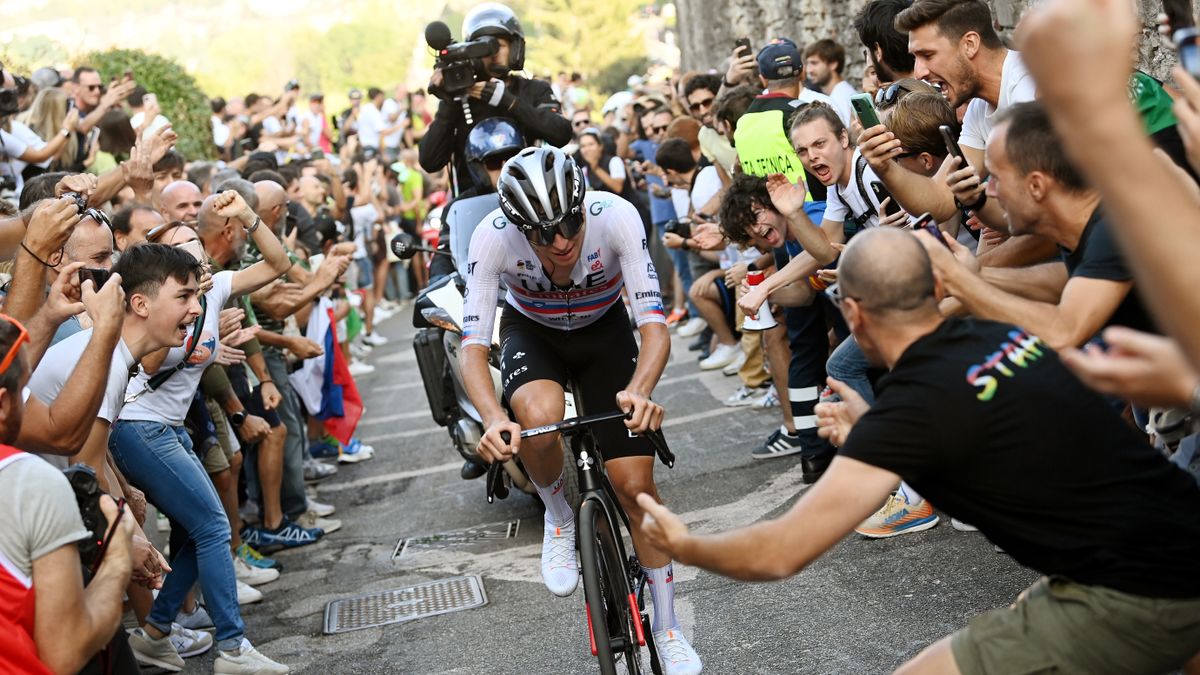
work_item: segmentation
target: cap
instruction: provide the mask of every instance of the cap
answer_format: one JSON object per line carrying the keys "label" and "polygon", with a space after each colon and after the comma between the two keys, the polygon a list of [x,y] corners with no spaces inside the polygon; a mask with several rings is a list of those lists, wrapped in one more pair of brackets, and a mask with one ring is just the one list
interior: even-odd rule
{"label": "cap", "polygon": [[29,79],[40,88],[57,87],[62,85],[63,79],[60,73],[55,69],[48,67],[41,67],[34,71]]}
{"label": "cap", "polygon": [[778,80],[787,79],[799,75],[802,70],[802,57],[799,49],[795,42],[786,38],[774,38],[760,50],[757,56],[758,67],[761,75],[768,80]]}
{"label": "cap", "polygon": [[362,99],[362,92],[358,89],[351,89],[348,93],[348,99]]}
{"label": "cap", "polygon": [[314,93],[310,95],[309,100],[312,101],[323,101],[324,95],[318,92],[319,93]]}

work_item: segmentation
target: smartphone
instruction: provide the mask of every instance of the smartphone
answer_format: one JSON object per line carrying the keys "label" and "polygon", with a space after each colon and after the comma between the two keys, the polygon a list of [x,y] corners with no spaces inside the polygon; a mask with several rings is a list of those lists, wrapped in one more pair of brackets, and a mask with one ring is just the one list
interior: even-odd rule
{"label": "smartphone", "polygon": [[106,269],[98,268],[89,268],[85,267],[78,270],[78,276],[80,283],[88,279],[92,279],[94,286],[94,290],[99,291],[112,275],[111,271]]}
{"label": "smartphone", "polygon": [[323,150],[318,148],[313,150],[311,154],[311,160],[320,160],[325,158],[325,154]]}
{"label": "smartphone", "polygon": [[886,217],[894,215],[902,210],[899,204],[896,203],[895,199],[891,197],[890,193],[882,183],[874,180],[871,184],[871,188],[878,203],[883,204],[884,200],[891,199],[884,208]]}
{"label": "smartphone", "polygon": [[864,130],[877,126],[881,123],[874,106],[871,94],[864,93],[851,96],[851,104]]}
{"label": "smartphone", "polygon": [[750,41],[748,37],[742,37],[735,40],[735,54],[738,54],[744,51],[746,55],[752,54]]}
{"label": "smartphone", "polygon": [[202,263],[206,262],[205,257],[205,251],[202,243],[198,240],[193,240],[178,244],[175,247],[185,251],[192,255],[197,261]]}
{"label": "smartphone", "polygon": [[143,107],[153,106],[157,106],[157,99],[156,94],[152,93],[148,93],[143,96]]}
{"label": "smartphone", "polygon": [[959,145],[955,134],[950,126],[946,125],[940,125],[939,130],[942,136],[949,156],[959,157],[962,161],[962,165],[960,169],[969,166],[969,164]]}
{"label": "smartphone", "polygon": [[945,240],[933,216],[927,212],[919,217],[912,225],[913,230],[923,229],[949,250],[950,246]]}
{"label": "smartphone", "polygon": [[1192,26],[1176,30],[1173,35],[1173,40],[1176,47],[1180,64],[1189,74],[1196,78],[1200,79],[1200,32],[1196,27]]}

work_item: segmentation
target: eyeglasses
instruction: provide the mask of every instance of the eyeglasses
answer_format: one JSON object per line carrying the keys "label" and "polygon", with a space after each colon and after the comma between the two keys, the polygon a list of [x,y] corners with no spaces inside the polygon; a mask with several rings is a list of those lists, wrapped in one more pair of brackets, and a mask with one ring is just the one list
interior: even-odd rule
{"label": "eyeglasses", "polygon": [[591,121],[587,119],[579,119],[572,122],[573,126],[576,127],[587,126]]}
{"label": "eyeglasses", "polygon": [[905,94],[910,93],[910,90],[905,87],[903,82],[894,82],[885,89],[878,89],[875,96],[875,101],[876,105],[885,107],[893,105]]}
{"label": "eyeglasses", "polygon": [[85,86],[88,91],[97,91],[102,89],[102,84],[90,84]]}
{"label": "eyeglasses", "polygon": [[667,131],[670,125],[664,125],[662,126],[652,126],[648,127],[648,131],[655,134],[662,133]]}
{"label": "eyeglasses", "polygon": [[5,314],[0,313],[0,318],[10,323],[18,328],[19,334],[17,338],[10,347],[8,351],[0,362],[0,374],[6,372],[16,357],[22,344],[30,342],[29,334],[25,327],[16,319]]}
{"label": "eyeglasses", "polygon": [[689,111],[696,113],[708,109],[713,103],[716,97],[712,97],[691,103],[688,107]]}
{"label": "eyeglasses", "polygon": [[548,246],[552,245],[557,235],[561,234],[566,239],[571,239],[582,229],[583,223],[582,214],[565,214],[555,220],[530,229],[520,229],[530,243],[536,246]]}
{"label": "eyeglasses", "polygon": [[862,302],[859,299],[852,296],[843,296],[840,287],[840,283],[836,282],[827,288],[826,288],[824,292],[826,296],[837,308],[841,309],[843,301],[846,297],[853,299],[857,302]]}
{"label": "eyeglasses", "polygon": [[511,158],[514,154],[501,154],[484,158],[483,163],[487,170],[492,171],[497,171],[501,169],[506,161]]}

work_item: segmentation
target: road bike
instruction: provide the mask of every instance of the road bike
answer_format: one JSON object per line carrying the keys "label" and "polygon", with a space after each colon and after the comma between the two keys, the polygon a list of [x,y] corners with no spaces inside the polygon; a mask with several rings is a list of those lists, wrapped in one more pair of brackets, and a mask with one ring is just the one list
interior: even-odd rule
{"label": "road bike", "polygon": [[[576,465],[581,499],[577,517],[577,546],[583,583],[591,652],[598,660],[602,675],[615,675],[619,670],[638,675],[644,673],[640,647],[647,646],[652,673],[658,675],[662,672],[644,599],[646,577],[636,555],[626,552],[622,529],[629,531],[630,523],[604,470],[604,461],[591,428],[596,423],[629,418],[622,411],[572,418],[550,425],[521,431],[521,439],[559,432],[569,444]],[[652,443],[659,458],[668,468],[673,467],[675,459],[659,430],[642,434]],[[487,493],[489,503],[504,487],[499,462],[488,466]],[[512,440],[505,431],[502,437],[507,444]]]}

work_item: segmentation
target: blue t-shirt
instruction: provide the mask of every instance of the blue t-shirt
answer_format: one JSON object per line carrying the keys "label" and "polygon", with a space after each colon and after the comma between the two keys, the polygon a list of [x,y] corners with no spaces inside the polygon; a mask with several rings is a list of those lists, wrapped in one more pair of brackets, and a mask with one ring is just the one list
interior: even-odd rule
{"label": "blue t-shirt", "polygon": [[71,336],[84,330],[79,321],[78,317],[72,316],[63,322],[58,328],[49,346],[53,346]]}
{"label": "blue t-shirt", "polygon": [[[671,199],[655,197],[652,190],[648,189],[648,194],[652,224],[659,225],[676,217],[676,213]],[[630,143],[630,147],[653,165],[659,145],[647,139],[638,139]],[[665,186],[664,181],[659,177],[647,174],[646,179],[648,186],[654,185]]]}

